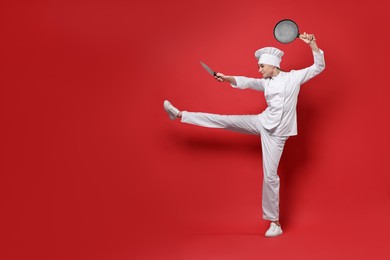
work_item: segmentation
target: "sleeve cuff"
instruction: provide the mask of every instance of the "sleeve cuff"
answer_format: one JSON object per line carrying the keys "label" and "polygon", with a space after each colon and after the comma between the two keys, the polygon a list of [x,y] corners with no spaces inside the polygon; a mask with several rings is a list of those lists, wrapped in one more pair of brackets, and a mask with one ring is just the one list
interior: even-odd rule
{"label": "sleeve cuff", "polygon": [[313,54],[318,54],[323,55],[324,53],[324,51],[320,49],[319,48],[319,52],[313,51]]}
{"label": "sleeve cuff", "polygon": [[237,85],[231,84],[233,83],[229,84],[234,88],[237,88],[241,86],[240,81],[241,81],[240,78],[241,77],[233,76],[234,80],[235,78],[236,84]]}

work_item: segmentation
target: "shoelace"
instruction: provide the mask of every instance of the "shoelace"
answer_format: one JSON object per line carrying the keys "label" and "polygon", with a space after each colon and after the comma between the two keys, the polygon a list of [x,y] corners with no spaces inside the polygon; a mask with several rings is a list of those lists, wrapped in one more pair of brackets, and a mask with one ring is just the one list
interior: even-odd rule
{"label": "shoelace", "polygon": [[169,111],[173,113],[175,115],[178,113],[176,108],[175,108],[172,106],[170,106],[169,109]]}
{"label": "shoelace", "polygon": [[275,231],[279,226],[275,224],[273,224],[272,227],[272,231]]}

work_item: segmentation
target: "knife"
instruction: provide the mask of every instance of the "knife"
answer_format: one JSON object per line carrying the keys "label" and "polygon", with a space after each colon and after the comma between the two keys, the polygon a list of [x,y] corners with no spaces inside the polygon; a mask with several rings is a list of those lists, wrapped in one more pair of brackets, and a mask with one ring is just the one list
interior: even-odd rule
{"label": "knife", "polygon": [[216,77],[217,72],[213,71],[211,68],[201,61],[200,62],[201,64],[206,71],[214,77]]}

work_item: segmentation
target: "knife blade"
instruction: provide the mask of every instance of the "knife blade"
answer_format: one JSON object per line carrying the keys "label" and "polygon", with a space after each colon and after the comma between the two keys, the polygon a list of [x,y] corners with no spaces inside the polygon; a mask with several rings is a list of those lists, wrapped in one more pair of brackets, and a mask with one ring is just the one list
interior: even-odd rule
{"label": "knife blade", "polygon": [[200,62],[201,64],[205,70],[213,76],[215,77],[216,76],[216,72],[211,69],[211,68],[201,61]]}

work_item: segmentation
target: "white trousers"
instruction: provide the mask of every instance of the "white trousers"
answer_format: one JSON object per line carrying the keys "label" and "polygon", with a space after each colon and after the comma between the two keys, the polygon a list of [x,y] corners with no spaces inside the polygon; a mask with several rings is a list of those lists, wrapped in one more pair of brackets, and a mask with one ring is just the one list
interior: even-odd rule
{"label": "white trousers", "polygon": [[181,122],[211,128],[220,128],[242,133],[259,135],[261,138],[262,149],[263,169],[264,179],[263,177],[262,200],[263,218],[267,220],[274,221],[279,220],[279,198],[280,180],[277,171],[279,163],[285,143],[289,136],[276,136],[270,135],[268,131],[262,126],[258,115],[222,115],[206,113],[192,112],[183,111],[182,114]]}

